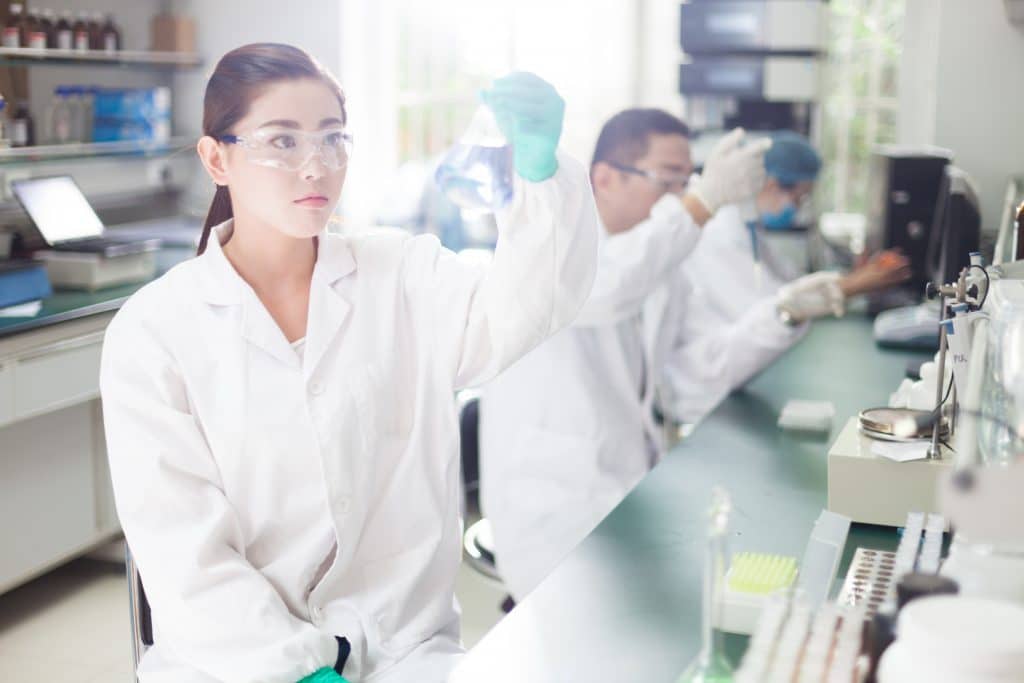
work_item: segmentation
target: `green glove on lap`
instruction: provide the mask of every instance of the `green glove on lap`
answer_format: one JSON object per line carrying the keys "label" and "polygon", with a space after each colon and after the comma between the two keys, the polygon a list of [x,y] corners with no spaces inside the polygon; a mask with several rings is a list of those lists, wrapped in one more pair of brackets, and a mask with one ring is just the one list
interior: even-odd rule
{"label": "green glove on lap", "polygon": [[301,679],[298,683],[348,683],[347,679],[340,675],[333,668],[325,667]]}

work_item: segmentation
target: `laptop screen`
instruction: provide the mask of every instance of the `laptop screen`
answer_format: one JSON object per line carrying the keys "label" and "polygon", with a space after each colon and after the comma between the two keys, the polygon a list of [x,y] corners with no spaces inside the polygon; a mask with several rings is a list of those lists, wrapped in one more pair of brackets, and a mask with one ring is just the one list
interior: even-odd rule
{"label": "laptop screen", "polygon": [[104,230],[103,224],[71,176],[58,176],[15,181],[11,183],[12,191],[48,244],[53,245],[70,240],[101,236]]}

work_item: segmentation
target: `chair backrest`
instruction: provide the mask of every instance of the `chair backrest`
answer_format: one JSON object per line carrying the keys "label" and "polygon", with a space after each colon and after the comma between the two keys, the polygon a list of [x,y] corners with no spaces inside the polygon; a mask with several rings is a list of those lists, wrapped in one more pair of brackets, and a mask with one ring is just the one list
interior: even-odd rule
{"label": "chair backrest", "polygon": [[125,561],[129,595],[130,623],[132,634],[132,646],[133,672],[137,669],[140,659],[145,652],[153,643],[151,611],[138,569],[135,563],[130,548],[125,544],[126,556]]}
{"label": "chair backrest", "polygon": [[463,391],[457,398],[457,408],[459,413],[460,439],[460,450],[462,469],[462,475],[467,505],[474,512],[479,510],[479,398],[477,392]]}

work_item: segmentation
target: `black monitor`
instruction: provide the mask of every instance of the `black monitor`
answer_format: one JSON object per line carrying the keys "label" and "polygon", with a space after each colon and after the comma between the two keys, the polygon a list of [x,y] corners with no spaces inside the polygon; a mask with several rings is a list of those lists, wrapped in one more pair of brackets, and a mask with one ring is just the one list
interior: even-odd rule
{"label": "black monitor", "polygon": [[935,218],[934,214],[945,168],[951,161],[952,153],[945,149],[928,147],[881,146],[873,151],[868,185],[867,226],[866,244],[871,252],[883,249],[898,249],[909,259],[912,277],[902,286],[869,295],[869,312],[875,313],[886,309],[916,304],[923,299],[925,284],[932,280],[933,273],[928,258]]}
{"label": "black monitor", "polygon": [[954,282],[962,269],[968,266],[970,253],[980,248],[981,216],[976,192],[970,177],[961,169],[949,164],[944,170],[935,207],[933,223],[930,231],[927,262],[932,282],[938,285]]}

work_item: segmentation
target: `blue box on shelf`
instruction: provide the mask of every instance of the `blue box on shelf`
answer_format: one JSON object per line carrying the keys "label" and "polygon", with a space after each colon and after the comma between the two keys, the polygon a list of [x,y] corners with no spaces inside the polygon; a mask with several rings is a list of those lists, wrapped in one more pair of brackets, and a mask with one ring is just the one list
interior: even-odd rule
{"label": "blue box on shelf", "polygon": [[0,261],[0,308],[4,308],[47,298],[52,295],[53,291],[44,265],[34,261]]}
{"label": "blue box on shelf", "polygon": [[93,127],[93,141],[98,142],[129,141],[144,142],[167,142],[170,137],[170,118],[142,120],[110,119],[95,119]]}
{"label": "blue box on shelf", "polygon": [[95,118],[139,120],[169,118],[171,114],[171,90],[166,87],[122,89],[108,88],[100,88],[95,91],[93,106]]}

